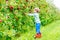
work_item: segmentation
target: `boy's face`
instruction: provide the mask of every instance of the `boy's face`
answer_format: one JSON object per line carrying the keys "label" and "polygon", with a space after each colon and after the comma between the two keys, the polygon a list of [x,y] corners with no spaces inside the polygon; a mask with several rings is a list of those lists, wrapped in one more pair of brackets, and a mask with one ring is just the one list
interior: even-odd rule
{"label": "boy's face", "polygon": [[6,1],[6,4],[8,4],[8,1]]}
{"label": "boy's face", "polygon": [[37,13],[41,10],[39,8],[35,8],[34,11],[34,12],[38,12]]}

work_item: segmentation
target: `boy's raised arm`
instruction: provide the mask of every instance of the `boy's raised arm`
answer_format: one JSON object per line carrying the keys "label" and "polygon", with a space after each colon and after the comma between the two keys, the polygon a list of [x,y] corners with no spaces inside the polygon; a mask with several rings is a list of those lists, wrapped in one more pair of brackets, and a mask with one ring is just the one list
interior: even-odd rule
{"label": "boy's raised arm", "polygon": [[31,13],[27,14],[30,16],[34,16],[35,15]]}

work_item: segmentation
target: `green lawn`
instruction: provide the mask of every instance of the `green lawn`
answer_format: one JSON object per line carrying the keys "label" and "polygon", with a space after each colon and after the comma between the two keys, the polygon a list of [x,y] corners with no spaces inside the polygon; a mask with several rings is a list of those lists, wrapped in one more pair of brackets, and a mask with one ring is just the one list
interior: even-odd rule
{"label": "green lawn", "polygon": [[16,39],[19,40],[60,40],[60,20],[56,21],[54,21],[54,22],[45,26],[41,26],[41,29],[42,37],[38,39],[34,39],[35,29],[32,30],[22,35],[20,35],[22,36]]}

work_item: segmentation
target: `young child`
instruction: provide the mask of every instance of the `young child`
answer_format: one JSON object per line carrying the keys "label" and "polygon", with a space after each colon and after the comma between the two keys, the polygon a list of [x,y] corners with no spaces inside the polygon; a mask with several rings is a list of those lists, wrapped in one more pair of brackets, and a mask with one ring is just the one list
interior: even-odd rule
{"label": "young child", "polygon": [[37,38],[41,38],[41,34],[40,30],[41,24],[39,17],[39,13],[37,13],[41,10],[38,8],[34,8],[34,13],[32,15],[31,13],[27,15],[32,16],[34,16],[36,25],[36,35],[33,37]]}

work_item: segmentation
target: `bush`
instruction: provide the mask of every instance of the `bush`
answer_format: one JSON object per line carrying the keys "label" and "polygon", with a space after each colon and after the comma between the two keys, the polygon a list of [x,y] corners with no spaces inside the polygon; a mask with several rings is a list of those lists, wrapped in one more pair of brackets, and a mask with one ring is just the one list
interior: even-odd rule
{"label": "bush", "polygon": [[[39,15],[40,13],[40,17],[41,23],[43,26],[48,24],[55,20],[57,15],[56,16],[56,12],[55,8],[47,3],[46,4],[46,0],[31,0],[33,1],[29,0],[31,1],[19,0],[14,1],[16,0],[9,0],[8,4],[7,5],[5,0],[4,1],[4,2],[1,0],[0,5],[0,21],[1,19],[0,23],[0,27],[5,28],[3,29],[9,30],[13,29],[17,31],[15,32],[19,32],[19,31],[23,33],[27,31],[28,30],[34,29],[32,28],[35,26],[34,19],[33,17],[30,17],[24,14],[28,14],[29,12],[33,12],[34,7],[39,7],[41,11],[40,11]],[[11,37],[6,36],[9,38],[10,38]],[[3,32],[4,32],[4,31],[3,30]],[[1,35],[1,37],[2,37],[2,36]],[[9,40],[10,40],[11,39],[9,39]]]}

